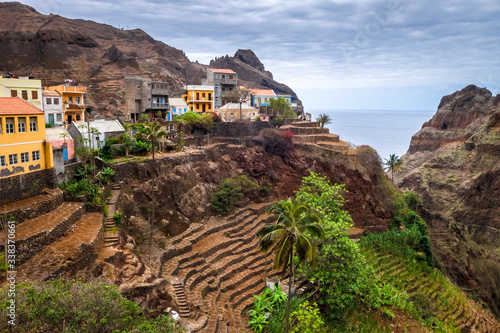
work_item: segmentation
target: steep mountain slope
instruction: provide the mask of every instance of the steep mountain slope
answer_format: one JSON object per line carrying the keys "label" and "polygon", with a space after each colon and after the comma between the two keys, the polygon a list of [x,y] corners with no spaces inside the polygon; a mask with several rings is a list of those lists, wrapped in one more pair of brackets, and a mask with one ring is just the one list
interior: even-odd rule
{"label": "steep mountain slope", "polygon": [[[201,84],[201,78],[205,77],[207,66],[189,60],[184,52],[154,39],[140,29],[122,30],[111,26],[90,21],[69,19],[56,15],[43,15],[33,8],[17,2],[2,2],[0,8],[0,72],[12,72],[18,75],[29,75],[42,79],[42,85],[58,84],[67,79],[73,79],[80,83],[89,87],[88,100],[99,113],[109,116],[120,116],[124,109],[123,94],[123,79],[125,75],[140,75],[157,80],[169,82],[172,91],[176,91],[186,84]],[[254,58],[242,57],[239,61],[241,68],[236,70],[244,84],[253,86],[274,88],[280,93],[289,93],[295,95],[291,89],[274,81],[270,73],[263,71],[263,66],[254,54]]]}
{"label": "steep mountain slope", "polygon": [[416,191],[422,197],[424,210],[421,214],[429,224],[433,248],[450,277],[466,291],[485,301],[496,315],[500,315],[500,107],[500,95],[493,97],[489,90],[471,85],[463,89],[443,98],[436,113],[432,119],[424,124],[422,129],[413,136],[408,153],[404,157],[404,171],[399,180],[399,184],[403,189]]}

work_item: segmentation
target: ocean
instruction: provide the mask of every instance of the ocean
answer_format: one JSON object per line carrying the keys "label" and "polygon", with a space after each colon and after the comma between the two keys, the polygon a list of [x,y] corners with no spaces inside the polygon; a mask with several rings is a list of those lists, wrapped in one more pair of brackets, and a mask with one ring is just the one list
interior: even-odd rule
{"label": "ocean", "polygon": [[325,127],[329,127],[330,133],[338,134],[341,140],[349,142],[357,146],[362,145],[368,145],[375,149],[383,160],[389,158],[389,154],[395,154],[400,157],[407,152],[410,142],[412,136],[422,128],[423,123],[430,119],[434,115],[436,111],[424,110],[406,110],[402,111],[394,110],[332,110],[310,109],[305,112],[311,113],[313,122],[319,114],[324,113],[328,114],[333,121]]}

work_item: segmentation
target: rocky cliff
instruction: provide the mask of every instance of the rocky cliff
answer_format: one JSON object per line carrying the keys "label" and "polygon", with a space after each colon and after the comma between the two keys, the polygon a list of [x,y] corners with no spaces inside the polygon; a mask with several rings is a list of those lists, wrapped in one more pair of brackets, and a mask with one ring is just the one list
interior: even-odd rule
{"label": "rocky cliff", "polygon": [[431,120],[425,123],[420,131],[413,136],[408,153],[403,156],[404,171],[399,178],[399,184],[403,189],[417,192],[423,200],[423,210],[421,214],[429,224],[432,246],[447,273],[466,291],[484,301],[496,315],[500,315],[500,95],[494,96],[486,89],[471,85],[450,95],[443,97],[436,113]]}
{"label": "rocky cliff", "polygon": [[296,94],[292,89],[285,85],[274,80],[271,72],[265,70],[264,66],[252,50],[245,50],[239,49],[232,58],[228,55],[215,59],[210,62],[210,67],[225,69],[231,69],[238,73],[238,83],[250,89],[259,88],[269,88],[274,90],[278,94],[287,94],[292,95],[293,102],[301,103]]}
{"label": "rocky cliff", "polygon": [[[182,51],[156,40],[140,29],[122,30],[111,26],[90,21],[69,19],[56,15],[43,15],[33,8],[17,2],[2,2],[0,8],[0,72],[10,72],[20,75],[33,76],[42,80],[43,85],[61,84],[66,79],[74,79],[78,83],[89,87],[87,99],[98,113],[111,117],[120,116],[124,110],[123,93],[123,78],[127,75],[140,75],[159,81],[169,82],[171,91],[178,91],[184,84],[200,84],[208,66],[190,61]],[[213,67],[232,68],[238,73],[243,85],[258,88],[273,88],[279,93],[295,94],[290,88],[273,80],[271,72],[266,72],[260,60],[249,50],[243,51],[239,50],[236,54],[233,62],[227,57],[223,57],[211,64]],[[239,66],[227,67],[222,58]]]}

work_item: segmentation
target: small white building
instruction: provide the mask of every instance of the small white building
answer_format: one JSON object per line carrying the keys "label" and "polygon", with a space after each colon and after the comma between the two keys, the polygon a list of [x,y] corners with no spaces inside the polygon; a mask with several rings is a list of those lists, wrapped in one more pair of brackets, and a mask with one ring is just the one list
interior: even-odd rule
{"label": "small white building", "polygon": [[169,101],[170,108],[167,116],[167,120],[169,121],[174,120],[175,116],[181,115],[185,113],[189,110],[188,106],[184,100],[183,98],[170,98]]}
{"label": "small white building", "polygon": [[43,110],[45,114],[45,122],[49,124],[63,125],[64,121],[64,116],[63,118],[64,113],[62,104],[62,97],[58,91],[52,90],[42,90],[42,104]]}
{"label": "small white building", "polygon": [[[72,137],[76,141],[80,137],[87,139],[89,138],[88,129],[90,126],[90,138],[91,144],[90,146],[96,149],[101,148],[105,144],[105,140],[111,138],[117,138],[121,136],[125,131],[123,127],[117,119],[113,120],[98,119],[87,123],[81,123],[77,125],[73,122],[68,127],[68,131]],[[75,143],[75,148],[82,145],[78,143]],[[85,145],[90,145],[86,143]],[[95,129],[94,131],[91,129]]]}
{"label": "small white building", "polygon": [[259,110],[251,106],[247,103],[242,103],[241,108],[239,103],[228,103],[216,109],[216,113],[221,117],[222,121],[227,122],[233,122],[243,120],[248,120],[253,121],[259,114]]}

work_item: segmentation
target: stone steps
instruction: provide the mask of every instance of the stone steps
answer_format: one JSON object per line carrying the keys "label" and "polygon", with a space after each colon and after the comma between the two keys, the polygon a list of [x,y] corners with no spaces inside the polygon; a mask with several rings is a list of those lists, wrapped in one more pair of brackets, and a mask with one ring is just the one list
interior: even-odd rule
{"label": "stone steps", "polygon": [[177,300],[177,304],[179,305],[179,315],[182,317],[188,318],[190,314],[189,307],[186,298],[184,290],[184,286],[179,282],[177,282],[173,284],[173,286],[174,292],[176,296]]}
{"label": "stone steps", "polygon": [[[207,326],[202,330],[206,332],[217,332],[221,329],[226,329],[227,318],[222,317],[224,304],[228,304],[226,308],[231,309],[227,314],[232,316],[232,309],[248,299],[252,299],[252,293],[264,289],[264,254],[258,250],[258,240],[255,236],[256,231],[266,223],[271,222],[273,218],[264,213],[269,204],[249,205],[222,221],[210,221],[204,226],[195,226],[170,240],[171,244],[175,244],[175,249],[169,249],[164,255],[164,261],[161,271],[161,276],[165,277],[170,275],[178,283],[183,283],[183,289],[187,294],[187,303],[208,314]],[[241,318],[233,319],[229,321],[238,322],[241,327]],[[271,255],[268,259],[268,267],[272,266],[272,260]],[[218,301],[222,297],[225,303],[221,305]],[[230,327],[231,333],[235,327]]]}

